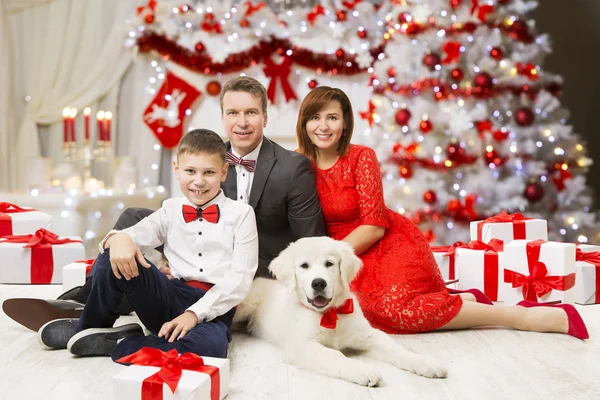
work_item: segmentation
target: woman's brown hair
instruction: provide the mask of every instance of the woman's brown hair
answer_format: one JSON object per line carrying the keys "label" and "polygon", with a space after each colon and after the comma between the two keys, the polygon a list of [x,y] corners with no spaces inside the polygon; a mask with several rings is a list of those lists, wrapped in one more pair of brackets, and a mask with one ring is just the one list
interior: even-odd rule
{"label": "woman's brown hair", "polygon": [[298,145],[298,151],[313,160],[315,159],[315,147],[311,141],[306,130],[306,124],[309,119],[316,114],[331,101],[335,100],[339,102],[342,110],[345,127],[337,147],[338,154],[342,156],[346,155],[350,146],[350,141],[352,136],[354,123],[352,107],[349,98],[341,89],[324,86],[319,86],[308,93],[301,104],[298,116],[296,130],[296,134]]}

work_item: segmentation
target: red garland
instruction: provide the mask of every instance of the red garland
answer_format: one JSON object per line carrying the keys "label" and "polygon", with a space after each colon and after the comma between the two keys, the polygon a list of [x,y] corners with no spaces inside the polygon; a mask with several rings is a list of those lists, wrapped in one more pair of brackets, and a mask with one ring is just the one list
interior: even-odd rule
{"label": "red garland", "polygon": [[[292,45],[290,41],[272,38],[271,41],[261,41],[255,46],[244,52],[229,55],[223,63],[214,63],[208,54],[191,51],[178,45],[164,36],[153,33],[149,33],[138,38],[137,44],[141,53],[157,52],[166,60],[168,59],[193,71],[207,75],[215,75],[221,73],[231,73],[241,71],[263,62],[274,54],[284,54],[289,50],[293,51],[289,57],[292,63],[321,73],[351,75],[366,72],[366,68],[361,68],[355,63],[356,55],[343,54],[342,56],[315,53],[310,50]],[[383,43],[369,51],[375,59],[384,49],[385,45]]]}

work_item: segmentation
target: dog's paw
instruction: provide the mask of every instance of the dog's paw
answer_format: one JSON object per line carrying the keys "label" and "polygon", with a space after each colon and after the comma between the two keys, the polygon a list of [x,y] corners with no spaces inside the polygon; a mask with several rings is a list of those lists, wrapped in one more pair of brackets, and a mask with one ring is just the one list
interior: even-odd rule
{"label": "dog's paw", "polygon": [[445,367],[439,362],[432,358],[423,356],[421,360],[417,363],[411,371],[415,373],[429,378],[443,378],[447,377],[447,371]]}
{"label": "dog's paw", "polygon": [[367,365],[356,366],[350,367],[342,371],[342,378],[350,382],[358,384],[364,386],[373,387],[378,385],[382,381],[382,377],[379,371]]}

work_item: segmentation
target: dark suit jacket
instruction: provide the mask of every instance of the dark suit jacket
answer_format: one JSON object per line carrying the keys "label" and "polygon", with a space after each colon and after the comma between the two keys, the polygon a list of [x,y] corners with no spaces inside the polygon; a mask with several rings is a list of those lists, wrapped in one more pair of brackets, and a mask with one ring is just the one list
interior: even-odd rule
{"label": "dark suit jacket", "polygon": [[[249,201],[255,212],[259,239],[259,266],[255,277],[272,277],[267,268],[271,261],[292,242],[303,237],[316,236],[327,236],[311,164],[304,155],[290,151],[264,137],[254,173]],[[232,199],[237,199],[237,174],[234,166],[230,164],[227,178],[222,187],[226,196]],[[228,142],[228,150],[232,146]]]}

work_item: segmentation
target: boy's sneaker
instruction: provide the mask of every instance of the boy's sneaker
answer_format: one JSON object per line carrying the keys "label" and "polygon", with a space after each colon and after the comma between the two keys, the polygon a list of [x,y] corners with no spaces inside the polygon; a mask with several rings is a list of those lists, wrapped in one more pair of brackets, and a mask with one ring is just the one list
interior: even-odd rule
{"label": "boy's sneaker", "polygon": [[68,341],[76,334],[76,330],[78,319],[76,318],[65,318],[61,319],[56,319],[48,322],[41,327],[38,332],[38,341],[44,346],[51,349],[66,349]]}
{"label": "boy's sneaker", "polygon": [[71,337],[67,344],[67,348],[72,354],[80,356],[111,356],[115,349],[119,340],[132,336],[143,336],[143,330],[140,325],[134,323],[111,328],[91,328],[83,330]]}

